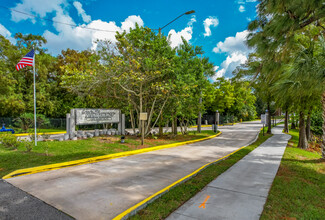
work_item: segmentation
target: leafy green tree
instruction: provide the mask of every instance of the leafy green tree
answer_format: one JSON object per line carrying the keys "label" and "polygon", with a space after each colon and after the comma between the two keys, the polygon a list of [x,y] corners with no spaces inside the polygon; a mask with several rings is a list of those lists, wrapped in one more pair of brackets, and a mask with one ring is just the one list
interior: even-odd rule
{"label": "leafy green tree", "polygon": [[[204,54],[201,47],[191,45],[183,39],[183,43],[178,47],[174,70],[171,76],[173,88],[170,100],[174,111],[173,113],[174,121],[177,116],[180,123],[181,127],[183,133],[187,133],[188,126],[197,118],[199,111],[204,111],[204,105],[199,102],[200,98],[206,93],[209,82],[207,78],[208,77],[213,75],[213,66],[207,58],[198,57]],[[174,134],[176,134],[176,129],[174,129]],[[176,125],[175,121],[173,125]]]}
{"label": "leafy green tree", "polygon": [[14,116],[19,114],[24,111],[26,106],[24,102],[22,101],[23,97],[23,93],[18,91],[19,87],[17,79],[14,77],[15,65],[16,65],[15,61],[18,59],[19,55],[17,55],[17,47],[11,44],[9,40],[0,35],[0,116]]}
{"label": "leafy green tree", "polygon": [[[322,1],[314,0],[285,1],[275,0],[261,0],[258,9],[258,18],[249,24],[249,30],[253,31],[248,40],[248,44],[251,46],[255,46],[258,54],[263,57],[277,62],[280,61],[287,64],[291,62],[293,57],[296,57],[295,53],[297,52],[297,34],[301,34],[314,40],[316,44],[321,41],[324,31],[325,6]],[[319,68],[317,67],[319,62],[316,62],[315,68],[311,71],[313,76],[319,77]],[[324,79],[320,79],[318,84],[314,85],[320,88],[324,82]],[[297,69],[297,72],[307,74],[303,71],[307,68],[299,67],[302,69]],[[323,153],[323,157],[325,157],[325,140],[322,144]],[[323,93],[323,102],[325,103],[325,93]],[[312,57],[316,58],[317,53],[312,56]],[[324,131],[325,129],[325,119],[324,121]],[[325,111],[325,104],[324,104],[324,113]]]}
{"label": "leafy green tree", "polygon": [[234,105],[236,98],[235,93],[235,89],[230,80],[226,80],[226,79],[222,77],[217,79],[218,80],[209,86],[211,87],[208,88],[211,92],[207,94],[204,98],[205,104],[208,111],[215,112],[217,109],[221,114],[225,112],[225,110],[229,109]]}

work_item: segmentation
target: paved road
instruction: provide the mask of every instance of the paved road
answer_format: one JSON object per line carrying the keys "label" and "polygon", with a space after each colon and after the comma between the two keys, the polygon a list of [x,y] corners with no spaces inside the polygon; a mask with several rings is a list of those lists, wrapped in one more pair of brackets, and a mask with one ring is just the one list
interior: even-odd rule
{"label": "paved road", "polygon": [[206,141],[179,147],[160,150],[127,157],[72,167],[8,179],[6,180],[16,186],[62,211],[78,219],[111,219],[149,196],[192,172],[206,163],[213,161],[247,144],[255,138],[261,128],[261,124],[257,122],[251,122],[230,126],[220,127],[223,133],[221,136]]}
{"label": "paved road", "polygon": [[31,219],[54,220],[67,220],[74,219],[53,207],[34,197],[23,191],[0,179],[0,220],[12,220],[14,219],[19,220],[23,219],[27,220]]}
{"label": "paved road", "polygon": [[279,126],[272,129],[274,136],[269,139],[213,181],[199,193],[183,205],[166,219],[169,220],[209,219],[219,220],[217,219],[246,220],[258,220],[261,214],[273,181],[278,169],[290,135],[282,134],[283,126]]}

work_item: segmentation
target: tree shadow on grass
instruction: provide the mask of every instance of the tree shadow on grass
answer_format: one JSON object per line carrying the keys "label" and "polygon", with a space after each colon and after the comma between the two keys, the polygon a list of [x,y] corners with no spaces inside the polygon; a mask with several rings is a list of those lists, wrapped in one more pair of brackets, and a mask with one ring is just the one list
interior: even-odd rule
{"label": "tree shadow on grass", "polygon": [[[268,196],[268,199],[261,217],[261,220],[268,219],[282,219],[290,217],[294,217],[298,219],[323,219],[325,215],[324,202],[325,185],[323,184],[325,181],[325,175],[319,171],[321,164],[325,160],[317,159],[302,160],[283,157],[281,165]],[[311,168],[308,164],[313,164]]]}
{"label": "tree shadow on grass", "polygon": [[311,163],[317,164],[320,163],[325,163],[325,159],[321,158],[318,159],[306,160],[290,159],[281,159],[284,161],[289,161],[303,163],[308,163],[306,164]]}

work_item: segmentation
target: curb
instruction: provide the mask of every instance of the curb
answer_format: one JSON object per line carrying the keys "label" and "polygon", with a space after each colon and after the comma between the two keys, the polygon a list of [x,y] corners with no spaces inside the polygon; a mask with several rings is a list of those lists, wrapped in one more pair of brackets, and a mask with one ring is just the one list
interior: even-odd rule
{"label": "curb", "polygon": [[10,178],[15,177],[26,175],[42,172],[59,169],[68,167],[97,162],[128,156],[162,149],[175,147],[179,146],[198,142],[214,138],[222,134],[223,133],[219,131],[219,133],[214,135],[199,139],[195,140],[188,141],[170,144],[153,147],[136,150],[132,151],[128,151],[119,153],[112,154],[77,160],[53,164],[41,166],[17,170],[10,173],[1,178],[6,179]]}
{"label": "curb", "polygon": [[[35,133],[38,135],[50,134],[48,135],[56,134],[65,134],[66,132],[67,131],[64,131],[60,132],[55,132],[41,133]],[[34,133],[23,133],[19,134],[14,134],[14,136],[23,136],[34,135]]]}
{"label": "curb", "polygon": [[[225,124],[219,124],[218,127],[222,126],[231,125],[235,125],[239,123],[227,123]],[[206,127],[212,127],[212,123],[211,125],[201,125],[201,128]],[[197,125],[193,125],[195,126],[188,127],[191,128],[197,128]]]}
{"label": "curb", "polygon": [[[206,127],[212,127],[212,125],[201,125],[201,128]],[[193,125],[195,126],[191,126],[188,128],[197,128],[197,125]]]}
{"label": "curb", "polygon": [[263,129],[260,129],[255,138],[250,142],[246,145],[236,150],[231,153],[216,160],[206,164],[184,177],[176,181],[168,186],[157,192],[145,199],[128,209],[112,219],[115,220],[124,220],[132,216],[152,202],[160,197],[171,189],[186,181],[195,176],[201,171],[210,166],[218,162],[227,158],[233,154],[250,145],[256,141],[258,139],[260,132]]}

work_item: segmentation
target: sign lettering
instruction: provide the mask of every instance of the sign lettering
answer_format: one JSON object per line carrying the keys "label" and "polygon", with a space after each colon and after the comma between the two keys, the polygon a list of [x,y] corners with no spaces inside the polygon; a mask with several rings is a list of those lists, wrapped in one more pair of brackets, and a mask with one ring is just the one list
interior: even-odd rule
{"label": "sign lettering", "polygon": [[76,115],[76,125],[80,125],[97,124],[116,123],[120,123],[120,110],[114,109],[75,109]]}

